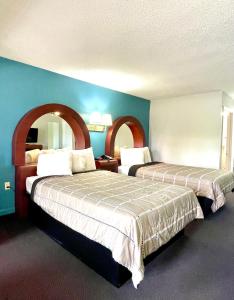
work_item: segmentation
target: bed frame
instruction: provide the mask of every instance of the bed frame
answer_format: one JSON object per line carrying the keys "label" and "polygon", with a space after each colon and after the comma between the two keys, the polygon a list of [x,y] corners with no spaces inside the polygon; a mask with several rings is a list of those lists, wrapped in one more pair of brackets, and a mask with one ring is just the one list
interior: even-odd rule
{"label": "bed frame", "polygon": [[[34,121],[45,113],[56,112],[60,112],[60,117],[64,118],[71,127],[75,137],[75,149],[82,149],[90,147],[90,139],[88,130],[82,118],[73,110],[66,106],[59,104],[48,104],[36,108],[27,113],[19,122],[15,130],[12,143],[12,149],[13,163],[15,166],[15,193],[16,213],[19,218],[27,217],[42,230],[62,246],[78,257],[86,264],[118,288],[131,277],[130,271],[121,265],[114,261],[110,250],[92,240],[73,230],[53,218],[46,213],[36,204],[32,201],[26,191],[26,178],[30,176],[35,176],[37,167],[36,164],[29,164],[25,165],[25,143],[28,131]],[[183,234],[183,230],[158,250],[147,257],[144,261],[146,266],[149,262]]]}

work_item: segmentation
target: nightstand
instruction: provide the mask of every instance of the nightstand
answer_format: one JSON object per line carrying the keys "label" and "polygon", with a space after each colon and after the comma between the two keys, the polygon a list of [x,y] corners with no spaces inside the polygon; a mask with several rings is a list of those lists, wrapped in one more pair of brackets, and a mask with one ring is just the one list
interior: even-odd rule
{"label": "nightstand", "polygon": [[118,161],[115,159],[111,159],[113,160],[95,160],[96,167],[97,169],[106,170],[113,172],[119,173],[118,172]]}

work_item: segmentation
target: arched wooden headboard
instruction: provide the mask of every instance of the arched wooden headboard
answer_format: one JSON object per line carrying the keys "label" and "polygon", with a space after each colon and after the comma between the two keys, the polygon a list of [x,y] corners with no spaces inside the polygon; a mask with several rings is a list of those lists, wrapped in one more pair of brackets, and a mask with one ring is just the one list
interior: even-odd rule
{"label": "arched wooden headboard", "polygon": [[37,119],[43,115],[48,113],[59,112],[60,114],[59,116],[65,120],[69,124],[72,129],[75,139],[75,149],[82,149],[90,147],[90,139],[88,130],[85,123],[79,114],[75,111],[67,106],[60,104],[47,104],[35,108],[28,112],[23,117],[19,122],[14,132],[12,144],[12,156],[13,164],[16,166],[25,165],[25,145],[28,132],[31,126]]}
{"label": "arched wooden headboard", "polygon": [[75,139],[75,149],[82,149],[90,147],[90,138],[88,130],[85,123],[79,114],[75,111],[67,106],[60,104],[56,104],[48,104],[37,107],[28,112],[23,117],[19,122],[15,129],[12,142],[12,159],[15,166],[15,198],[16,212],[19,217],[26,217],[28,214],[28,198],[26,194],[26,187],[25,182],[27,177],[36,175],[37,168],[35,164],[25,164],[25,145],[28,132],[31,126],[37,119],[43,115],[48,113],[59,112],[59,116],[65,120],[69,124],[72,129]]}
{"label": "arched wooden headboard", "polygon": [[146,142],[145,135],[145,133],[143,127],[138,119],[132,116],[123,116],[116,119],[111,127],[109,127],[107,134],[105,146],[105,151],[107,155],[114,156],[114,149],[115,139],[118,131],[120,127],[124,124],[126,124],[130,129],[132,133],[134,142],[134,147],[144,147]]}

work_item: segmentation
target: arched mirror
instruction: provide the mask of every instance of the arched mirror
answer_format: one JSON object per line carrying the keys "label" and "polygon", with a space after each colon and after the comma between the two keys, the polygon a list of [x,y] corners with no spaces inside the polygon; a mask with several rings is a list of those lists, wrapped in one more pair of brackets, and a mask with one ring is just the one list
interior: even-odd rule
{"label": "arched mirror", "polygon": [[119,158],[119,147],[145,147],[145,136],[144,129],[139,120],[132,116],[124,116],[118,118],[114,121],[112,126],[108,130],[106,139],[105,150],[106,154],[114,157]]}
{"label": "arched mirror", "polygon": [[64,119],[60,117],[58,113],[47,113],[37,119],[32,125],[28,132],[26,142],[26,151],[37,148],[40,149],[53,149],[66,148],[75,149],[75,141],[73,132],[70,126]]}
{"label": "arched mirror", "polygon": [[121,125],[116,135],[115,141],[114,144],[114,157],[120,157],[120,148],[123,147],[131,148],[134,147],[134,142],[133,135],[129,127],[125,124],[124,124],[122,125]]}
{"label": "arched mirror", "polygon": [[[33,131],[32,128],[38,128],[35,122],[40,122],[40,118],[43,118],[44,115],[46,119],[47,118],[53,118],[51,124],[55,119],[55,115],[59,113],[59,117],[69,124],[69,126],[61,121],[56,121],[57,123],[61,122],[61,128],[62,128],[61,132],[65,131],[69,131],[69,134],[67,135],[66,139],[58,138],[59,142],[57,142],[57,146],[62,141],[64,147],[68,145],[74,144],[74,149],[82,149],[90,147],[90,140],[89,133],[84,121],[78,113],[72,109],[64,105],[60,104],[52,104],[46,104],[33,109],[26,114],[19,122],[15,129],[12,142],[12,158],[14,166],[23,166],[25,163],[25,155],[26,143],[27,139],[30,140],[28,137],[30,130]],[[48,141],[42,141],[42,148],[44,145],[49,148]],[[73,141],[67,137],[71,136],[70,131],[70,127],[73,134]],[[50,127],[55,127],[60,128],[60,125],[50,125]],[[37,142],[38,140],[38,135],[40,139],[39,128],[38,130]],[[59,135],[61,134],[59,130]]]}

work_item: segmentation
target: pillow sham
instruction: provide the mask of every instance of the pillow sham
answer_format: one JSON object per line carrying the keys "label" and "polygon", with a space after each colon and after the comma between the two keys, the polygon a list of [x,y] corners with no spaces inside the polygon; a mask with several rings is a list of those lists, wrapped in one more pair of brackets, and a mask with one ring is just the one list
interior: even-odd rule
{"label": "pillow sham", "polygon": [[45,150],[41,150],[40,154],[49,154],[54,153],[58,150],[52,149],[43,149]]}
{"label": "pillow sham", "polygon": [[26,151],[25,154],[25,163],[28,164],[33,163],[37,163],[38,159],[38,157],[41,151],[38,149],[34,149],[32,150]]}
{"label": "pillow sham", "polygon": [[93,151],[92,147],[90,147],[90,148],[78,150],[72,150],[72,168],[73,172],[89,171],[93,170],[97,169],[96,168]]}
{"label": "pillow sham", "polygon": [[142,148],[120,148],[121,165],[125,166],[129,166],[139,164],[144,164],[144,154]]}
{"label": "pillow sham", "polygon": [[65,151],[67,152],[61,152],[63,151],[55,152],[57,151],[50,153],[44,153],[40,154],[38,158],[37,171],[37,175],[40,176],[61,175],[72,175],[72,157],[71,152]]}
{"label": "pillow sham", "polygon": [[31,157],[29,153],[28,152],[27,150],[25,153],[25,164],[30,164],[31,162]]}
{"label": "pillow sham", "polygon": [[86,169],[86,160],[85,156],[80,155],[80,150],[73,150],[71,151],[72,155],[72,171],[73,173],[80,172],[84,172]]}
{"label": "pillow sham", "polygon": [[143,147],[142,150],[143,148],[144,158],[144,163],[147,163],[152,162],[151,155],[148,147]]}

